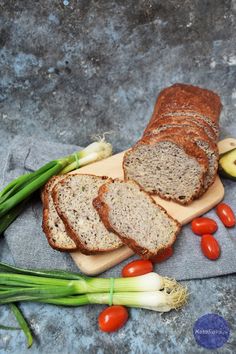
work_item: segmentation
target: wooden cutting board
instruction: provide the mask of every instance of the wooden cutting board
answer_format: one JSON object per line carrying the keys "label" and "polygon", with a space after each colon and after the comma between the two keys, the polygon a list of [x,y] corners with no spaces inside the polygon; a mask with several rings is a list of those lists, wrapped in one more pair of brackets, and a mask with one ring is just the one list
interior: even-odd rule
{"label": "wooden cutting board", "polygon": [[[164,207],[168,212],[172,216],[176,219],[183,225],[191,221],[192,219],[205,213],[212,208],[222,200],[224,196],[224,189],[219,177],[217,176],[216,181],[202,197],[188,206],[182,206],[173,202],[166,201],[158,197],[154,197],[157,203]],[[96,275],[112,267],[131,256],[134,252],[126,246],[121,247],[121,248],[111,252],[105,253],[99,255],[89,256],[84,255],[79,252],[71,253],[73,260],[83,273],[90,275]],[[76,173],[83,174],[87,173],[114,178],[123,178],[122,163],[124,152],[122,152],[106,159],[89,165],[77,170]],[[229,138],[221,141],[218,143],[220,154],[230,150],[236,146],[236,139]]]}

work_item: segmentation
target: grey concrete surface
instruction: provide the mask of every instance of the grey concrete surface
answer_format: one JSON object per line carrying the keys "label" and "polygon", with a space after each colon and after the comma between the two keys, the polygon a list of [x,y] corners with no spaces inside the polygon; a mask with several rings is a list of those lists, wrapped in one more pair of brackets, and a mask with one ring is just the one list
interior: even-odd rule
{"label": "grey concrete surface", "polygon": [[[186,82],[212,89],[220,94],[224,107],[221,117],[221,137],[236,135],[236,47],[235,24],[236,0],[210,0],[194,1],[168,0],[164,1],[150,0],[101,0],[42,1],[0,0],[0,154],[4,154],[12,137],[18,134],[73,144],[86,145],[91,141],[91,136],[110,131],[109,139],[117,152],[128,147],[137,140],[149,119],[158,91],[174,82]],[[198,353],[207,352],[196,344],[192,334],[192,328],[196,319],[206,313],[218,313],[228,321],[231,331],[229,342],[215,353],[234,353],[236,348],[235,323],[236,294],[235,275],[211,279],[186,282],[191,294],[189,303],[183,310],[162,315],[142,310],[130,310],[130,320],[122,330],[110,335],[98,332],[97,317],[102,307],[94,306],[75,309],[66,309],[34,304],[25,304],[21,306],[35,333],[36,341],[29,353]],[[25,337],[20,333],[0,330],[0,353],[26,353]],[[14,319],[6,307],[0,307],[0,324],[14,324]],[[1,259],[11,259],[3,239],[1,240]],[[120,265],[105,274],[119,276]]]}

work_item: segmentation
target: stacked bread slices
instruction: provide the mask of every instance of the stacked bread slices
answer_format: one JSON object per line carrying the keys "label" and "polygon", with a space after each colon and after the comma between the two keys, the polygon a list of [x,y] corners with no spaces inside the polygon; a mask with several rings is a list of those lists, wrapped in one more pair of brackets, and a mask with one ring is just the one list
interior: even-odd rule
{"label": "stacked bread slices", "polygon": [[161,198],[174,201],[184,205],[191,203],[193,200],[199,198],[212,185],[215,180],[217,172],[219,155],[218,151],[217,142],[219,134],[219,117],[221,110],[221,104],[219,96],[213,92],[208,90],[193,86],[184,84],[176,84],[163,90],[158,97],[150,122],[144,132],[142,139],[135,144],[133,148],[126,153],[124,159],[123,164],[125,180],[134,180],[145,190],[149,193],[159,195]]}
{"label": "stacked bread slices", "polygon": [[53,178],[45,187],[43,194],[44,209],[43,214],[43,228],[49,243],[55,250],[72,252],[77,250],[87,255],[97,254],[114,250],[126,244],[135,252],[145,258],[153,257],[161,250],[172,245],[180,229],[179,223],[175,220],[145,192],[134,181],[124,181],[90,175],[71,174],[63,178],[59,177]]}
{"label": "stacked bread slices", "polygon": [[125,244],[144,258],[152,258],[164,249],[169,247],[173,244],[180,229],[180,224],[155,202],[150,194],[155,194],[164,199],[171,200],[185,205],[198,198],[210,187],[215,180],[218,166],[218,155],[217,141],[219,133],[219,126],[218,121],[221,109],[220,99],[216,94],[210,91],[189,85],[177,84],[163,90],[157,100],[152,117],[141,139],[125,154],[123,162],[124,176],[125,181],[92,175],[74,174],[52,178],[46,185],[43,192],[43,229],[51,246],[57,250],[72,252],[78,250],[87,255],[97,254],[115,250]]}

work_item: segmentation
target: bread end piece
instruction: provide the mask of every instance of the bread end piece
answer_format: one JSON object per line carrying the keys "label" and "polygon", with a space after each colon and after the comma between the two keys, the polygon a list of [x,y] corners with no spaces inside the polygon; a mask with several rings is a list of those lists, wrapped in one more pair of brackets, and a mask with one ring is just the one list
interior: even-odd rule
{"label": "bread end piece", "polygon": [[[60,176],[54,176],[47,182],[42,191],[41,196],[43,204],[43,208],[42,229],[46,236],[48,242],[50,246],[54,249],[58,251],[65,252],[74,252],[78,250],[78,248],[74,242],[69,236],[66,232],[64,227],[63,222],[57,213],[53,204],[52,195],[51,195],[53,187],[64,177]],[[55,235],[55,230],[56,224],[59,228]]]}

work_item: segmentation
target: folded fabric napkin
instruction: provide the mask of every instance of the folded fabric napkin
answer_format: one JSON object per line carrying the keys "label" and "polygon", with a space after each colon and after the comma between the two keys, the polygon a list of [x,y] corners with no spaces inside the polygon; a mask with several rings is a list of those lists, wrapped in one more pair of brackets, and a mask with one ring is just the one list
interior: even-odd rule
{"label": "folded fabric napkin", "polygon": [[[200,237],[193,234],[189,225],[184,226],[174,246],[174,254],[170,259],[163,263],[156,265],[156,270],[160,274],[176,278],[178,280],[204,278],[228,274],[236,272],[236,228],[226,229],[219,220],[214,210],[211,210],[205,215],[216,220],[219,226],[218,230],[214,235],[220,244],[221,250],[221,257],[216,261],[211,261],[204,257],[200,248]],[[42,218],[42,205],[39,196],[35,196],[28,204],[23,212],[5,232],[5,238],[15,263],[19,266],[35,268],[68,269],[78,272],[78,269],[72,260],[69,254],[56,251],[49,246],[41,228]],[[34,139],[16,136],[13,140],[11,145],[1,164],[3,167],[3,174],[0,181],[1,188],[14,178],[28,171],[32,171],[38,168],[45,163],[51,160],[71,153],[81,148],[77,146],[59,144],[54,142],[36,141]],[[225,194],[225,200],[236,212],[236,182],[224,180]],[[118,275],[116,268],[110,272]],[[118,265],[117,270],[122,267]]]}

